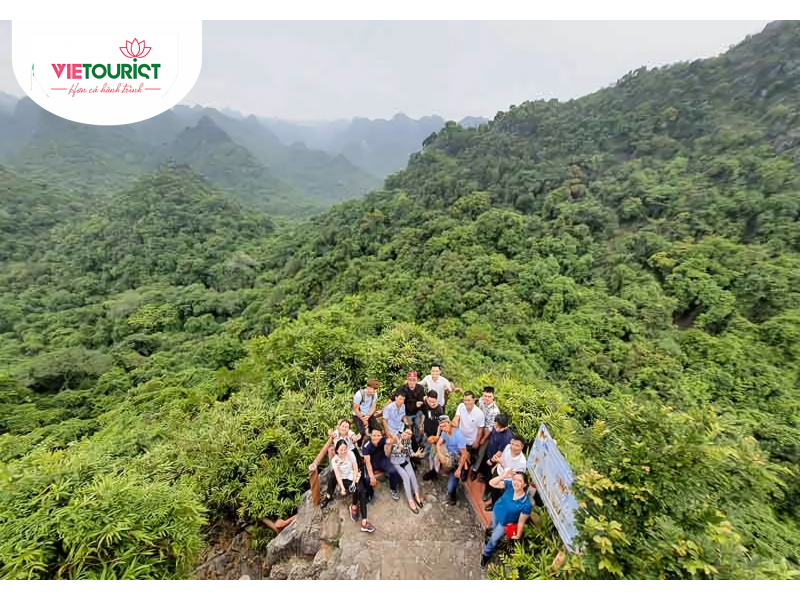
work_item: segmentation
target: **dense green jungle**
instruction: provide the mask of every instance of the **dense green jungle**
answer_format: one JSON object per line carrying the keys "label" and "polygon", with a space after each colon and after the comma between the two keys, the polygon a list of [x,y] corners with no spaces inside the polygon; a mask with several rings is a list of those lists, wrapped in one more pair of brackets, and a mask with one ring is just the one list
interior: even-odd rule
{"label": "dense green jungle", "polygon": [[[254,523],[291,515],[309,484],[307,468],[336,418],[349,416],[353,392],[371,378],[398,386],[410,368],[425,373],[436,360],[446,376],[466,390],[492,384],[514,430],[530,439],[544,422],[575,472],[581,551],[555,575],[548,571],[562,543],[548,518],[527,532],[489,577],[521,579],[800,579],[800,22],[776,22],[716,58],[630,72],[614,85],[573,101],[526,101],[471,129],[450,121],[377,190],[347,202],[326,193],[324,209],[292,214],[294,191],[285,193],[256,165],[252,178],[235,138],[204,121],[182,133],[229,145],[224,166],[206,173],[210,158],[176,162],[167,151],[150,170],[108,131],[84,158],[95,170],[72,168],[69,146],[33,141],[0,171],[0,577],[7,579],[187,578],[205,543],[205,525],[227,517]],[[125,168],[133,180],[110,181]]]}

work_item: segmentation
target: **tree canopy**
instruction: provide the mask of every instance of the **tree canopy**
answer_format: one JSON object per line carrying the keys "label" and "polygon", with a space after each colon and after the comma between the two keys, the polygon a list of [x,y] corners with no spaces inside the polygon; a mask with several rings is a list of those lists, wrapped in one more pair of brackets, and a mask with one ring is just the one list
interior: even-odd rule
{"label": "tree canopy", "polygon": [[553,576],[547,569],[561,547],[555,529],[546,517],[490,575],[511,578],[797,578],[800,574],[800,180],[796,132],[800,118],[800,24],[777,22],[717,58],[629,73],[613,86],[579,100],[525,102],[470,130],[449,122],[380,190],[335,206],[306,222],[284,222],[255,212],[185,168],[169,164],[109,198],[60,190],[53,182],[0,170],[0,441],[0,576],[7,578],[162,578],[186,576],[203,543],[203,524],[226,515],[251,520],[289,516],[308,484],[306,467],[335,418],[349,416],[352,392],[371,378],[398,385],[408,370],[426,371],[434,361],[464,389],[491,385],[514,430],[530,439],[545,422],[575,473],[581,551]]}

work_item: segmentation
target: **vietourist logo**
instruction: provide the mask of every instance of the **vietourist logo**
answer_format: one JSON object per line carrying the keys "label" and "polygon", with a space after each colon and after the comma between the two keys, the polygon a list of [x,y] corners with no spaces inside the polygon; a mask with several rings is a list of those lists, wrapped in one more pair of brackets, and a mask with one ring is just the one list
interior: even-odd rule
{"label": "vietourist logo", "polygon": [[[68,88],[49,88],[53,91],[67,91],[69,95],[74,97],[79,94],[138,94],[143,91],[152,92],[160,92],[162,88],[156,86],[161,65],[157,63],[139,63],[138,60],[150,54],[150,50],[145,43],[134,38],[133,42],[126,42],[124,47],[119,47],[122,54],[133,61],[132,63],[103,64],[81,63],[76,64],[64,63],[51,63],[58,80],[62,75],[67,79],[81,79],[86,81],[85,87],[78,83],[74,83]],[[121,82],[114,84],[117,79],[139,80],[139,84]],[[145,87],[145,82],[140,80],[154,80],[149,87]],[[96,84],[102,81],[102,87]]]}
{"label": "vietourist logo", "polygon": [[[134,93],[140,93],[144,91],[160,92],[162,88],[156,86],[162,64],[155,63],[138,63],[138,59],[147,56],[151,49],[145,45],[144,41],[140,42],[134,37],[134,41],[126,41],[126,46],[119,48],[123,55],[132,59],[132,63],[103,64],[81,63],[76,64],[64,63],[55,63],[51,64],[57,78],[61,79],[62,75],[68,80],[86,80],[86,86],[74,82],[68,89],[59,87],[51,88],[51,91],[67,91],[70,96],[74,97],[79,94],[90,93],[115,93],[119,94]],[[139,80],[138,86],[135,82],[129,83],[121,82],[114,84],[118,80]],[[149,87],[145,87],[145,82],[140,80],[153,80]],[[96,84],[102,80],[102,86]],[[103,80],[111,80],[111,86],[108,81]]]}
{"label": "vietourist logo", "polygon": [[[99,25],[70,23],[70,37],[63,37],[63,24],[19,22],[12,21],[12,58],[15,74],[26,93],[43,108],[66,119],[89,124],[112,125],[131,123],[150,118],[172,107],[185,97],[197,79],[201,64],[201,22],[136,23],[135,38],[129,35],[130,25],[124,23]],[[24,62],[30,66],[30,74],[20,77]],[[83,26],[83,34],[72,32],[73,25]]]}

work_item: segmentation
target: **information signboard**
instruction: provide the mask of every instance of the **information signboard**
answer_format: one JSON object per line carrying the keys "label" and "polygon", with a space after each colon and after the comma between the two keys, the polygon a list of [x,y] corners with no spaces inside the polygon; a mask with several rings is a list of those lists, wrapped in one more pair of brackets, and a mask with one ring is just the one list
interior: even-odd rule
{"label": "information signboard", "polygon": [[539,429],[528,457],[527,468],[540,496],[566,547],[570,552],[574,551],[573,541],[578,532],[575,523],[575,514],[579,508],[571,489],[574,478],[570,468],[544,424]]}

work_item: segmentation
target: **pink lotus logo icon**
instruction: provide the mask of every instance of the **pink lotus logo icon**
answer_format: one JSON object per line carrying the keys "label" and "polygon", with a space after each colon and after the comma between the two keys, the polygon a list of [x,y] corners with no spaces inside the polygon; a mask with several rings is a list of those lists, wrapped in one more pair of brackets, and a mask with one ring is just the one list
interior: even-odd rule
{"label": "pink lotus logo icon", "polygon": [[135,37],[133,41],[126,41],[126,47],[120,47],[120,51],[128,58],[142,58],[148,55],[151,49],[151,48],[145,46],[145,42],[143,39],[140,43]]}

